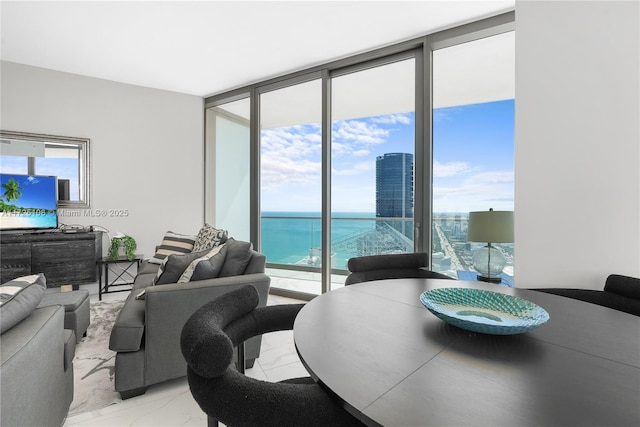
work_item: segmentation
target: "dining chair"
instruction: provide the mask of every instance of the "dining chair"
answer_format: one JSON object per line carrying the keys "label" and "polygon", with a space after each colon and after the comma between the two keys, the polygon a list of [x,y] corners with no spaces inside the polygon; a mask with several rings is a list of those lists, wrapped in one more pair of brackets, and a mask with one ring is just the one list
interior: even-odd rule
{"label": "dining chair", "polygon": [[640,278],[633,277],[615,274],[612,274],[607,277],[603,290],[568,288],[532,288],[532,290],[554,294],[580,300],[614,309],[638,316],[640,316]]}
{"label": "dining chair", "polygon": [[377,280],[401,278],[423,278],[454,279],[446,275],[432,271],[426,268],[428,259],[427,253],[402,253],[400,254],[388,254],[374,255],[350,258],[347,265],[350,274],[345,281],[345,285],[349,285],[364,282]]}
{"label": "dining chair", "polygon": [[203,411],[208,415],[208,427],[217,426],[219,421],[230,427],[239,426],[363,426],[361,422],[351,415],[327,394],[322,387],[309,377],[290,379],[275,383],[255,379],[244,375],[244,342],[251,337],[275,331],[292,330],[296,315],[305,304],[288,304],[258,307],[258,294],[253,286],[248,285],[223,295],[206,304],[195,312],[184,325],[181,336],[181,351],[188,365],[187,376],[192,395]]}

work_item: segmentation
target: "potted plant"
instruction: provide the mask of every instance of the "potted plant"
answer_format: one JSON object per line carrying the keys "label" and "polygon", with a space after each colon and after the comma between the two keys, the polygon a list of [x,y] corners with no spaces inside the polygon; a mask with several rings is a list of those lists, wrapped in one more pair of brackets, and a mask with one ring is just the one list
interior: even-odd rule
{"label": "potted plant", "polygon": [[120,248],[124,248],[124,253],[128,260],[132,262],[135,258],[135,253],[137,246],[135,239],[129,236],[125,235],[116,236],[111,239],[109,251],[109,258],[114,259],[118,258],[119,254]]}

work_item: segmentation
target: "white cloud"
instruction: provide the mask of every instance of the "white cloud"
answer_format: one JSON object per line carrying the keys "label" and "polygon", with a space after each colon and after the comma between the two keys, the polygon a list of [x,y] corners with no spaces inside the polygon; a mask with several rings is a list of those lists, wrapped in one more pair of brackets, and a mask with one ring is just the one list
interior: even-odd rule
{"label": "white cloud", "polygon": [[332,173],[337,176],[351,176],[358,175],[364,173],[368,173],[375,169],[375,164],[371,162],[360,162],[355,164],[351,163],[345,163],[346,168],[333,168]]}
{"label": "white cloud", "polygon": [[435,212],[460,212],[489,209],[488,208],[511,210],[514,206],[513,189],[513,171],[490,171],[472,175],[457,184],[441,186],[434,183],[433,196]]}
{"label": "white cloud", "polygon": [[377,145],[385,142],[387,137],[389,136],[389,131],[381,128],[374,124],[368,123],[362,120],[342,120],[334,122],[332,131],[333,140],[336,141],[344,140],[352,143],[368,145]]}
{"label": "white cloud", "polygon": [[433,165],[433,175],[435,178],[450,177],[467,173],[469,172],[470,168],[469,164],[465,162],[455,162],[441,163],[434,160]]}
{"label": "white cloud", "polygon": [[280,158],[268,155],[264,155],[261,161],[261,186],[263,191],[269,191],[276,187],[284,185],[299,184],[305,185],[319,180],[321,172],[321,166],[320,162],[304,161],[293,161],[289,159]]}
{"label": "white cloud", "polygon": [[320,136],[313,133],[304,133],[303,128],[296,132],[292,132],[293,128],[279,128],[273,129],[263,130],[261,136],[261,147],[262,153],[276,152],[283,156],[292,159],[306,158],[315,155],[321,151]]}
{"label": "white cloud", "polygon": [[333,158],[339,158],[351,155],[353,152],[352,147],[351,147],[347,144],[345,144],[337,142],[333,142],[332,145],[331,150],[332,148],[332,154]]}
{"label": "white cloud", "polygon": [[375,123],[386,124],[394,124],[398,123],[402,124],[407,125],[412,123],[411,116],[408,112],[403,114],[392,114],[374,117],[370,120]]}
{"label": "white cloud", "polygon": [[[263,208],[268,207],[273,210],[279,205],[286,206],[294,201],[299,205],[303,199],[317,200],[317,188],[321,183],[321,142],[321,128],[316,124],[309,124],[262,130],[261,135],[261,190],[269,195],[263,201]],[[411,114],[398,114],[389,116],[335,121],[332,125],[332,172],[336,178],[332,192],[333,197],[340,199],[338,195],[343,187],[348,189],[350,196],[342,197],[345,201],[335,206],[348,205],[351,209],[357,199],[357,205],[364,207],[375,202],[375,189],[362,193],[362,187],[375,185],[375,153],[383,151],[381,145],[388,142],[392,133],[413,122]],[[353,188],[357,188],[358,195],[354,194]],[[306,203],[310,206],[314,203]]]}
{"label": "white cloud", "polygon": [[370,151],[365,149],[360,149],[362,150],[356,150],[351,153],[353,156],[360,157],[366,156],[370,154]]}
{"label": "white cloud", "polygon": [[321,164],[320,160],[321,140],[317,126],[306,125],[282,128],[268,129],[261,131],[261,186],[263,191],[272,191],[280,186],[294,184],[307,185],[318,180],[321,173]]}
{"label": "white cloud", "polygon": [[514,171],[489,171],[470,176],[467,182],[471,183],[482,184],[510,184],[514,182]]}

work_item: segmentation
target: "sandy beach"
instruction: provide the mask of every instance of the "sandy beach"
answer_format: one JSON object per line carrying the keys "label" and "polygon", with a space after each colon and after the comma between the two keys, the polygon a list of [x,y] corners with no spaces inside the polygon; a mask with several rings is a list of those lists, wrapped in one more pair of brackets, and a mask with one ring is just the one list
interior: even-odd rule
{"label": "sandy beach", "polygon": [[42,216],[40,217],[28,214],[19,214],[3,212],[0,212],[0,229],[23,228],[31,228],[41,226]]}

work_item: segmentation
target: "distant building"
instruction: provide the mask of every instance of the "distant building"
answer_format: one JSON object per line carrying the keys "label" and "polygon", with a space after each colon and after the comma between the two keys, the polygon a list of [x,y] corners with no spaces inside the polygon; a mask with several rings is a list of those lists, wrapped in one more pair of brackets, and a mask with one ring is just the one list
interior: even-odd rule
{"label": "distant building", "polygon": [[[408,153],[388,153],[377,157],[376,162],[376,218],[413,218],[414,206],[414,168],[413,155]],[[413,238],[413,221],[387,221],[391,226],[409,238]]]}
{"label": "distant building", "polygon": [[447,256],[441,252],[436,252],[432,254],[432,264],[431,268],[435,271],[442,272],[451,269],[451,258]]}

